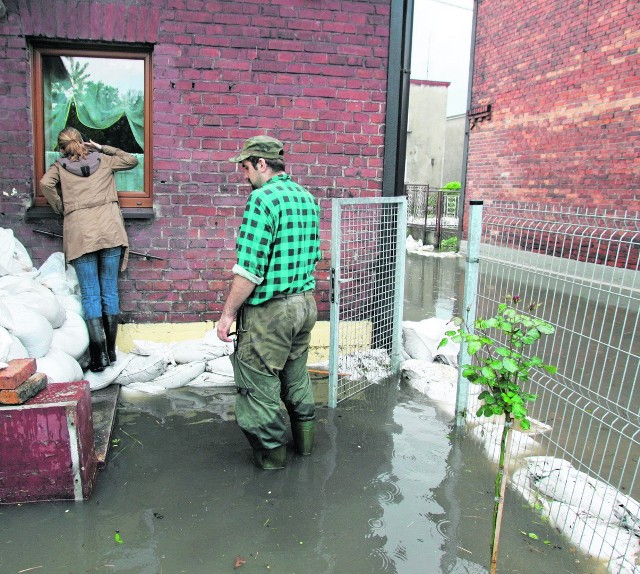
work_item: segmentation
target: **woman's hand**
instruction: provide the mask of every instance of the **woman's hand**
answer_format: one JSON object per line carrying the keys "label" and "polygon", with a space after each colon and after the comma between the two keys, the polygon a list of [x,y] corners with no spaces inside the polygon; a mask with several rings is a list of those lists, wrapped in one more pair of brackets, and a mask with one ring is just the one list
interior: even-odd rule
{"label": "woman's hand", "polygon": [[97,143],[90,139],[88,142],[85,142],[85,145],[89,146],[98,151],[102,151],[102,145]]}

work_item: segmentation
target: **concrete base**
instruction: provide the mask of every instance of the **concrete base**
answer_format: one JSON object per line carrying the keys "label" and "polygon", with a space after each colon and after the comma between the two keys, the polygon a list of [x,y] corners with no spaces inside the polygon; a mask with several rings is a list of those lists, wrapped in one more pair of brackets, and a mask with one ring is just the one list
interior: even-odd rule
{"label": "concrete base", "polygon": [[51,500],[81,500],[89,498],[96,478],[97,464],[94,442],[91,395],[87,381],[51,384],[39,394],[20,405],[0,407],[0,503],[14,503]]}

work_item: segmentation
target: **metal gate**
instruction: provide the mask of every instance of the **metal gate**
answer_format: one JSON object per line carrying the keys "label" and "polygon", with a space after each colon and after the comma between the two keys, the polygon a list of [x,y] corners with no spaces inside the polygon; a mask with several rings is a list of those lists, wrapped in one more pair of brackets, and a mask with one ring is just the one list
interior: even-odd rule
{"label": "metal gate", "polygon": [[332,238],[330,314],[329,390],[328,403],[330,407],[398,371],[400,363],[401,336],[407,215],[406,197],[332,200]]}

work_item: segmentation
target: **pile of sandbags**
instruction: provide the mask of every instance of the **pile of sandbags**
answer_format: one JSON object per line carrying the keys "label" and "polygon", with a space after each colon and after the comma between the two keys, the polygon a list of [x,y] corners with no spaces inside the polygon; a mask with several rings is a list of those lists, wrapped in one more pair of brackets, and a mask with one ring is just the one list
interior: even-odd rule
{"label": "pile of sandbags", "polygon": [[139,340],[134,340],[134,347],[130,353],[118,352],[118,362],[99,373],[87,372],[86,377],[93,391],[113,383],[129,389],[154,394],[160,394],[169,390],[187,386],[200,387],[234,386],[233,371],[230,356],[233,351],[233,344],[220,341],[213,329],[200,339],[163,343]]}
{"label": "pile of sandbags", "polygon": [[578,470],[568,460],[547,456],[534,456],[525,458],[524,465],[513,474],[512,483],[528,502],[542,513],[556,529],[564,533],[589,556],[611,561],[609,570],[618,574],[637,574],[638,568],[636,562],[640,552],[640,504],[628,495],[606,483]]}
{"label": "pile of sandbags", "polygon": [[49,382],[62,382],[83,380],[83,366],[87,364],[88,334],[83,317],[77,278],[72,267],[66,267],[63,253],[55,253],[38,269],[34,268],[26,250],[14,236],[11,230],[0,228],[0,362],[5,363],[13,359],[36,358],[37,372],[45,373]]}
{"label": "pile of sandbags", "polygon": [[163,344],[137,340],[131,353],[117,352],[117,360],[101,372],[88,372],[89,357],[88,352],[89,338],[81,303],[79,286],[73,266],[67,266],[62,252],[53,253],[39,269],[34,268],[28,253],[10,230],[0,228],[0,363],[8,363],[11,359],[36,358],[37,372],[46,373],[49,383],[88,380],[92,391],[116,384],[151,393],[160,393],[170,389],[185,386],[208,387],[234,385],[233,372],[229,356],[233,351],[232,344],[220,341],[213,330],[201,339]]}

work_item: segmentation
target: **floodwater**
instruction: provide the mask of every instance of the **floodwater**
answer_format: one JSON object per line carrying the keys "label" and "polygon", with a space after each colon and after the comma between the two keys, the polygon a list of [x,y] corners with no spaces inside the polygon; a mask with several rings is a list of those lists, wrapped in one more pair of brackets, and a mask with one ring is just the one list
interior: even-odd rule
{"label": "floodwater", "polygon": [[[309,458],[290,453],[286,469],[263,472],[252,465],[249,445],[233,420],[233,393],[229,390],[176,389],[162,396],[122,393],[106,468],[100,471],[91,499],[82,503],[64,502],[0,506],[0,574],[44,573],[211,574],[230,572],[360,574],[372,573],[471,574],[488,572],[495,467],[472,438],[455,434],[450,417],[430,400],[394,380],[375,385],[332,410],[320,407],[315,450]],[[498,566],[498,573],[597,574],[604,571],[602,565],[585,557],[541,519],[515,493],[507,493]],[[431,291],[434,258],[407,255],[406,320],[450,315],[458,301],[459,259],[438,260],[447,277]]]}

